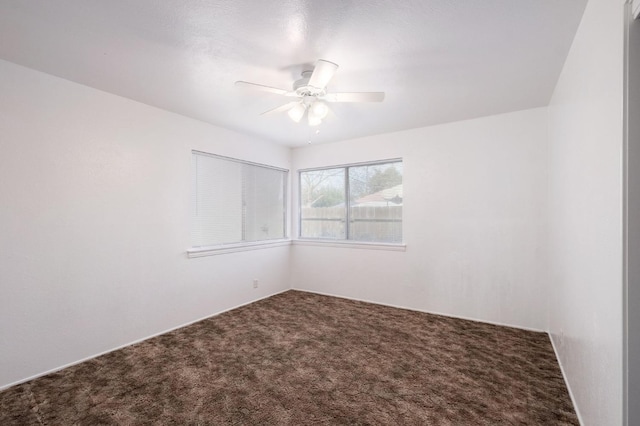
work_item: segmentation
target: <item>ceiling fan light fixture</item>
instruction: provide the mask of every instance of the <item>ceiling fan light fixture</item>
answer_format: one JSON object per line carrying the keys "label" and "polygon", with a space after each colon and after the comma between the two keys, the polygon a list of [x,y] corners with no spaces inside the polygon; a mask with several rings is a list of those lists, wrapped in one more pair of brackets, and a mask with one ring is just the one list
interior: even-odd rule
{"label": "ceiling fan light fixture", "polygon": [[324,102],[320,101],[315,101],[311,106],[309,112],[309,114],[320,119],[324,119],[327,115],[329,111],[328,107]]}
{"label": "ceiling fan light fixture", "polygon": [[321,124],[322,122],[322,118],[317,116],[310,111],[309,112],[307,116],[309,126],[317,126]]}
{"label": "ceiling fan light fixture", "polygon": [[307,105],[301,102],[296,105],[287,112],[289,116],[294,122],[299,123],[307,109]]}

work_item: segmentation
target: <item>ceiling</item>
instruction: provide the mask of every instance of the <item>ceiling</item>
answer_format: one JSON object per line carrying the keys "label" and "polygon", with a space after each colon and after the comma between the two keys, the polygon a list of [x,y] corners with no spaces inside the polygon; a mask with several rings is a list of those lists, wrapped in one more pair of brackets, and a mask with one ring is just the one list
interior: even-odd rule
{"label": "ceiling", "polygon": [[[288,0],[268,1],[246,0],[0,0],[0,58],[95,88],[236,131],[291,146],[342,140],[547,105],[582,15],[587,0],[367,0]],[[329,92],[382,91],[387,94],[383,103],[331,104],[332,113],[318,128],[291,121],[285,113],[264,116],[259,113],[291,101],[279,95],[234,87],[235,80],[245,80],[289,90],[303,69],[310,69],[317,59],[326,59],[341,66],[328,86]]]}

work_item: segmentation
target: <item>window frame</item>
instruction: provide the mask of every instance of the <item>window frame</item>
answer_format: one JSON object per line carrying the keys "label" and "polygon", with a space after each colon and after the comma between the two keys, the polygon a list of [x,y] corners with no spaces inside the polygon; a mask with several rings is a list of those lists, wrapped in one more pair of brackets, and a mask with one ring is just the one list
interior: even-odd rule
{"label": "window frame", "polygon": [[[349,239],[350,234],[351,204],[350,195],[349,176],[348,169],[353,167],[372,166],[394,163],[402,163],[403,169],[403,185],[404,183],[404,162],[402,157],[388,159],[317,167],[301,169],[297,169],[297,235],[292,244],[297,245],[322,246],[328,247],[349,248],[359,248],[379,250],[406,251],[406,245],[403,225],[402,242],[397,243],[385,242],[372,242]],[[343,169],[345,174],[345,239],[339,239],[306,237],[302,236],[302,173],[309,172],[336,169]],[[402,222],[404,226],[404,204],[403,202],[402,217]]]}
{"label": "window frame", "polygon": [[[199,155],[250,166],[273,170],[283,173],[283,200],[282,213],[283,237],[260,240],[247,241],[245,240],[223,243],[206,246],[192,246],[193,241],[190,234],[190,247],[187,251],[187,257],[192,258],[249,250],[253,250],[288,245],[292,242],[289,237],[288,220],[288,215],[289,199],[288,195],[290,170],[283,168],[221,155],[220,155],[194,149],[190,151],[190,160],[195,155]],[[190,226],[194,227],[193,218],[193,211],[190,214]],[[244,222],[240,225],[244,229],[246,225]],[[194,191],[197,189],[192,186],[190,190]],[[191,173],[196,172],[191,169]],[[194,208],[190,205],[190,209]]]}

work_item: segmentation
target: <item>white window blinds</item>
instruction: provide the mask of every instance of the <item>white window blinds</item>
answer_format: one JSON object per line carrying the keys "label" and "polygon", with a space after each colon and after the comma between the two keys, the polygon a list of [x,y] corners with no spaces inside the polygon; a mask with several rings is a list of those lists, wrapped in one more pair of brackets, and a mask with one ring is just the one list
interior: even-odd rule
{"label": "white window blinds", "polygon": [[205,247],[225,244],[280,239],[285,237],[286,170],[269,167],[199,152],[192,151],[192,247]]}

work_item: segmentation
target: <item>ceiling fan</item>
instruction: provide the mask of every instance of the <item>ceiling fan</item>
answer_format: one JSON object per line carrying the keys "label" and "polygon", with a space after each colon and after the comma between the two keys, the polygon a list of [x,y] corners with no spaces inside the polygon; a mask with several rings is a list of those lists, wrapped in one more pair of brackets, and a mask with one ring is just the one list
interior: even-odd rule
{"label": "ceiling fan", "polygon": [[293,83],[293,90],[291,91],[244,81],[236,81],[235,86],[250,88],[295,98],[295,100],[270,110],[263,112],[261,115],[287,111],[290,118],[296,123],[301,121],[306,112],[309,126],[319,125],[329,112],[328,102],[379,102],[384,101],[385,92],[343,92],[333,93],[327,92],[327,85],[338,69],[338,65],[330,61],[319,59],[312,70],[306,70],[301,73],[301,78]]}

